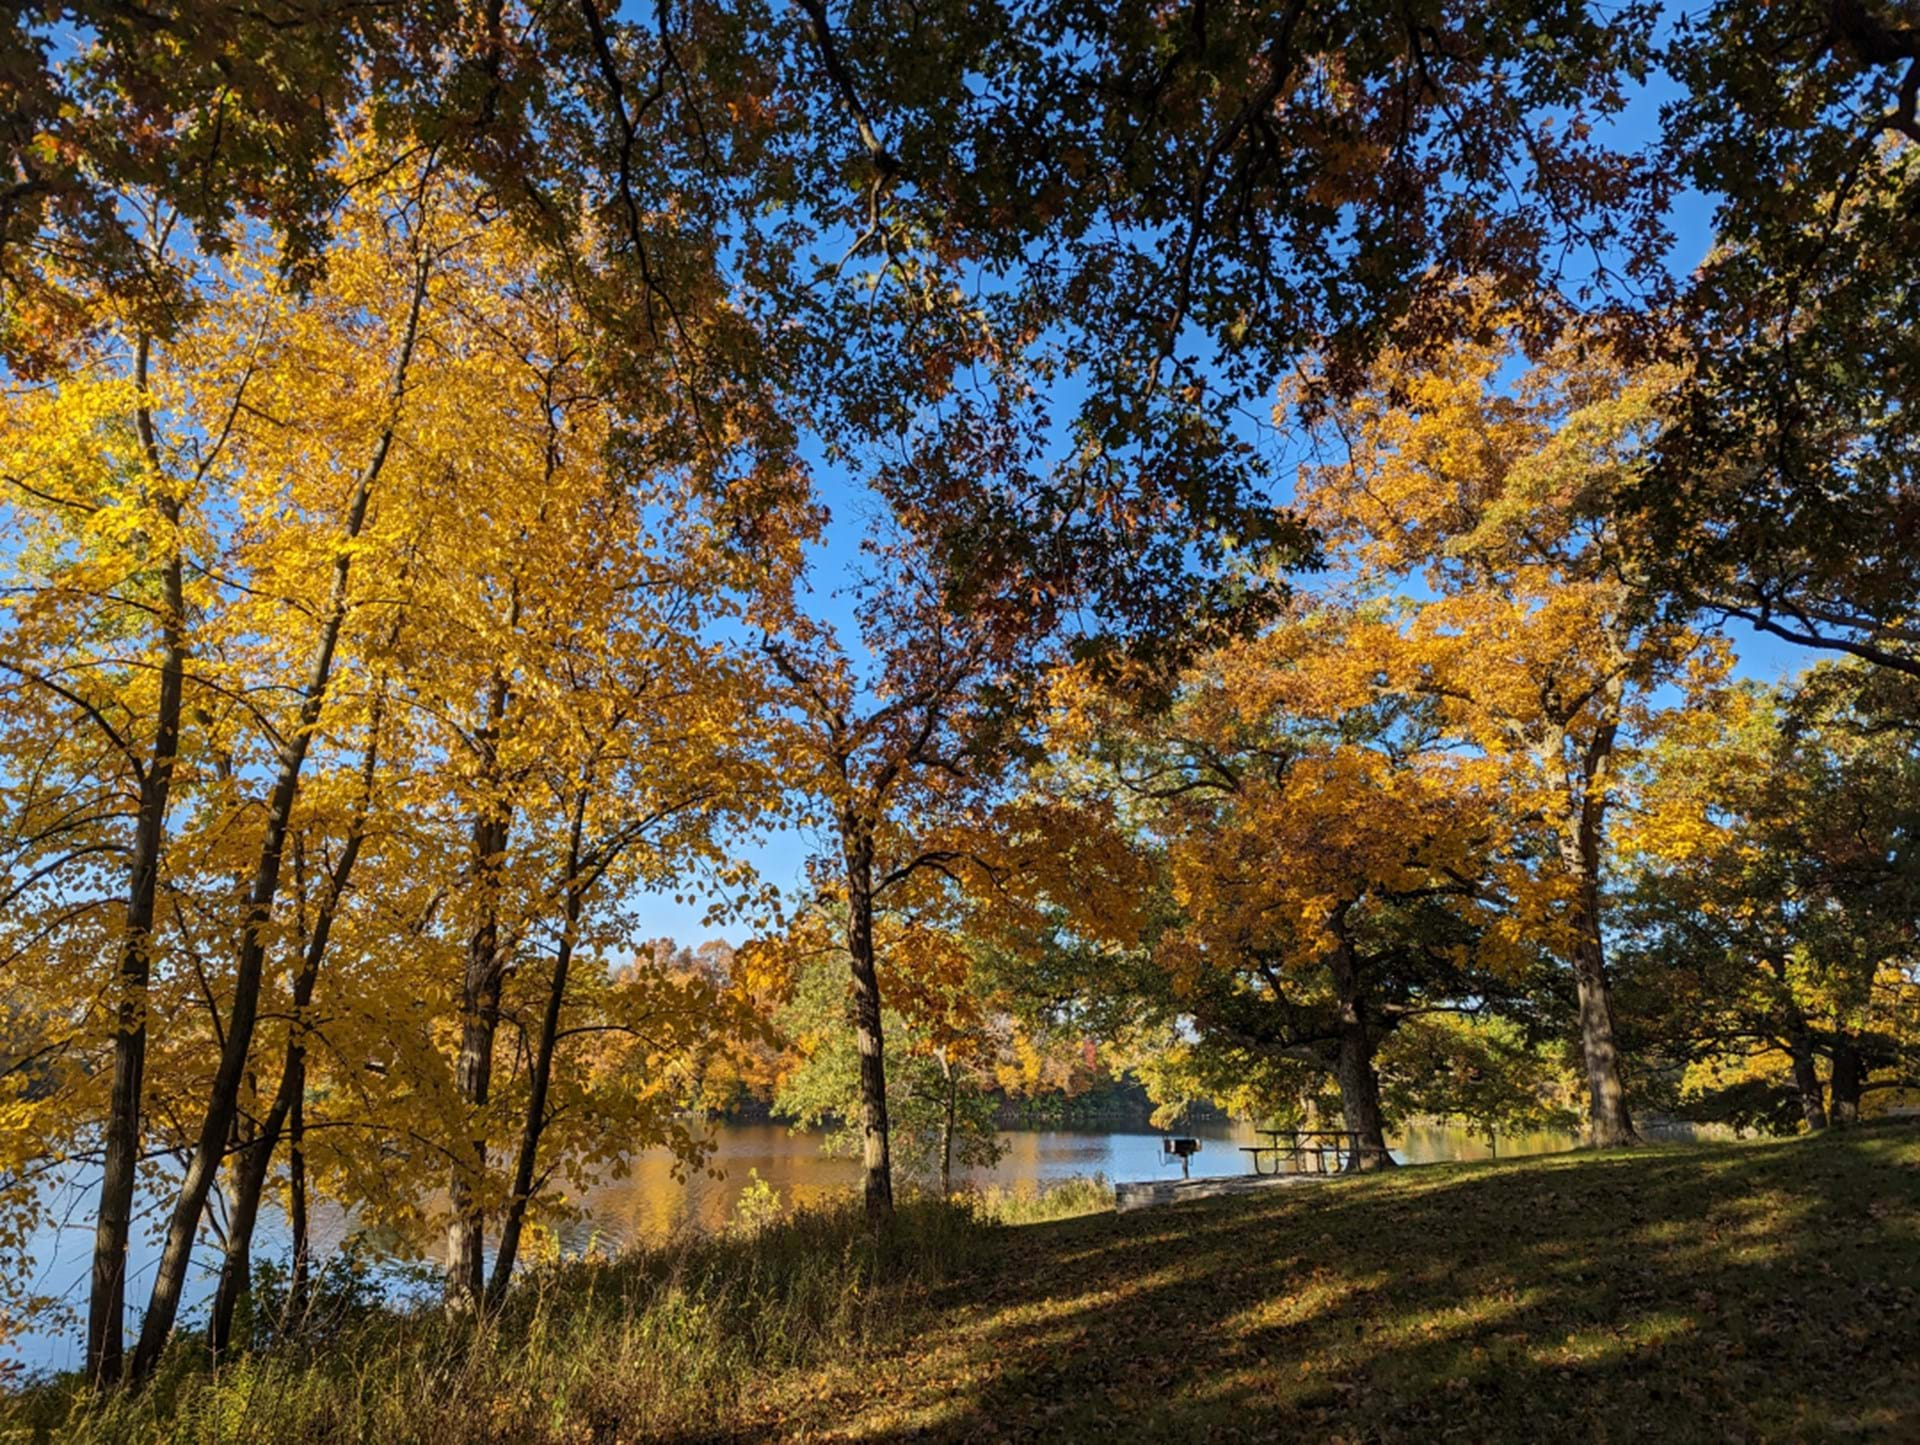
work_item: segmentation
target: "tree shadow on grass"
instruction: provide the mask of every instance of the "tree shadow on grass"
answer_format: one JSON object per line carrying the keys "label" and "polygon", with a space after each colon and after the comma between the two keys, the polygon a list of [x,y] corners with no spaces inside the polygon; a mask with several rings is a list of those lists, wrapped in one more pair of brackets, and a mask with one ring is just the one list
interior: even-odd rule
{"label": "tree shadow on grass", "polygon": [[844,1387],[815,1417],[826,1431],[879,1439],[1092,1439],[1119,1433],[1158,1439],[1342,1438],[1391,1440],[1920,1439],[1920,1130],[1882,1127],[1810,1140],[1410,1169],[1395,1174],[1005,1231],[978,1279],[950,1288],[915,1349],[862,1370],[867,1387]]}

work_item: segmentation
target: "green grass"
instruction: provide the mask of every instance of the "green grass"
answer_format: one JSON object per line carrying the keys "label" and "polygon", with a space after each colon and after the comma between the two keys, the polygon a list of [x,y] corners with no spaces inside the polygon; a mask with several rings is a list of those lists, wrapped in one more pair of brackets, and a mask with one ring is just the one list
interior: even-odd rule
{"label": "green grass", "polygon": [[1104,1184],[960,1207],[908,1205],[893,1238],[876,1250],[853,1210],[808,1214],[702,1245],[540,1273],[498,1323],[481,1329],[433,1314],[375,1315],[335,1331],[322,1347],[282,1347],[211,1375],[186,1348],[145,1395],[85,1409],[73,1387],[54,1385],[0,1404],[0,1436],[91,1439],[459,1441],[699,1439],[1208,1439],[1617,1441],[1920,1439],[1920,1129],[1887,1125],[1802,1141],[1671,1147],[1414,1169],[1119,1215],[1103,1212],[1014,1226],[986,1222],[1098,1205]]}

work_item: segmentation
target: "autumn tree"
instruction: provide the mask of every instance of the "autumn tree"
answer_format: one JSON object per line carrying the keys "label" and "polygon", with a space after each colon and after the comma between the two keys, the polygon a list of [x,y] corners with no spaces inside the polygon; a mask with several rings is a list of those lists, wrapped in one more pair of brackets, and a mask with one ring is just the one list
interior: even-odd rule
{"label": "autumn tree", "polygon": [[1623,545],[1615,513],[1618,495],[1636,477],[1658,423],[1658,376],[1629,374],[1598,341],[1569,341],[1510,381],[1501,374],[1513,359],[1500,315],[1471,294],[1464,303],[1485,328],[1478,340],[1432,362],[1390,352],[1370,391],[1332,413],[1323,436],[1340,454],[1303,472],[1300,504],[1327,535],[1331,555],[1353,569],[1358,594],[1403,600],[1374,625],[1370,647],[1382,693],[1429,699],[1439,726],[1494,766],[1514,828],[1538,825],[1543,841],[1525,899],[1574,976],[1593,1142],[1605,1147],[1634,1141],[1606,969],[1603,906],[1609,812],[1615,800],[1623,750],[1652,735],[1661,724],[1660,690],[1671,685],[1704,686],[1717,675],[1719,654],[1685,619],[1663,620],[1650,585]]}
{"label": "autumn tree", "polygon": [[1854,664],[1813,668],[1793,691],[1743,688],[1687,721],[1656,753],[1624,841],[1631,864],[1623,923],[1634,998],[1649,1031],[1688,1064],[1693,1106],[1776,1128],[1790,1120],[1815,1130],[1856,1120],[1867,1088],[1900,1086],[1913,1078],[1915,862],[1910,844],[1916,803],[1915,760],[1903,712],[1889,716],[1875,707],[1872,668]]}
{"label": "autumn tree", "polygon": [[[670,331],[711,366],[728,355],[710,333],[720,218],[739,184],[738,160],[764,137],[764,67],[752,62],[762,34],[723,10],[697,7],[633,23],[594,3],[548,11],[437,0],[379,13],[334,0],[269,15],[198,0],[142,12],[84,1],[15,8],[0,31],[6,81],[6,186],[0,190],[0,348],[10,360],[48,356],[87,322],[85,308],[110,297],[162,337],[190,310],[193,278],[154,254],[121,200],[131,187],[177,219],[179,238],[205,252],[222,252],[242,230],[269,234],[297,284],[319,278],[347,179],[336,166],[342,134],[371,127],[390,156],[430,146],[454,172],[474,178],[555,256],[568,258],[586,295],[657,342]],[[659,224],[657,204],[671,192],[679,223]]]}
{"label": "autumn tree", "polygon": [[[195,458],[187,438],[222,399],[235,417],[252,367],[225,361],[217,334],[195,338],[214,347],[207,375],[156,365],[152,337],[137,325],[100,334],[55,388],[11,387],[6,430],[7,519],[14,542],[5,670],[10,775],[37,781],[20,792],[11,822],[9,918],[30,919],[23,943],[39,943],[59,922],[89,924],[117,955],[117,978],[101,1002],[113,1018],[111,1077],[89,1332],[89,1371],[109,1377],[118,1372],[125,1249],[131,1223],[148,1034],[148,1002],[164,840],[181,745],[188,636],[188,518],[196,514],[226,429],[215,423],[215,445]],[[124,904],[117,925],[91,918],[117,882]],[[149,205],[145,233],[150,250],[164,245],[166,220]],[[100,866],[124,858],[124,876],[109,883]],[[87,881],[62,888],[60,876],[77,864]],[[77,723],[88,731],[76,748],[70,733]]]}
{"label": "autumn tree", "polygon": [[[330,299],[343,308],[371,305],[390,318],[387,347],[352,359],[384,363],[378,384],[353,392],[330,460],[351,479],[344,496],[335,499],[331,524],[300,540],[321,545],[319,555],[288,554],[283,572],[258,571],[298,597],[308,587],[310,628],[289,640],[296,706],[271,724],[264,817],[249,870],[227,1014],[220,1032],[219,1065],[211,1081],[196,1139],[169,1218],[166,1236],[131,1368],[137,1378],[153,1369],[172,1329],[202,1216],[237,1119],[260,1009],[266,956],[276,939],[275,913],[281,891],[293,815],[308,755],[322,725],[349,620],[371,620],[356,603],[356,560],[401,424],[409,377],[419,352],[430,277],[458,238],[450,228],[474,223],[455,200],[449,217],[437,216],[430,158],[421,168],[398,172],[384,208],[369,214],[367,290],[355,296],[343,277]],[[254,475],[264,481],[285,475],[286,445],[314,444],[292,429],[264,430],[236,439]],[[280,358],[297,366],[305,329],[326,314],[323,307],[294,312],[295,341]]]}
{"label": "autumn tree", "polygon": [[[316,273],[339,180],[328,160],[348,116],[372,116],[386,145],[431,144],[537,235],[595,321],[603,376],[641,406],[663,346],[717,415],[804,397],[830,437],[886,438],[955,404],[956,382],[991,352],[1005,369],[1000,398],[1039,439],[1066,414],[1027,378],[1073,378],[1071,467],[1002,470],[1002,504],[952,532],[928,471],[891,500],[900,519],[954,554],[1006,553],[1036,576],[1072,569],[1144,645],[1193,600],[1192,562],[1273,534],[1266,460],[1237,441],[1235,413],[1311,354],[1332,391],[1352,391],[1387,338],[1442,350],[1462,320],[1445,297],[1465,277],[1484,277],[1543,334],[1560,324],[1554,305],[1625,304],[1666,284],[1664,218],[1679,167],[1758,225],[1782,175],[1744,179],[1755,136],[1780,168],[1810,160],[1815,183],[1794,191],[1798,216],[1845,171],[1844,118],[1878,95],[1896,132],[1905,29],[1863,8],[1718,6],[1659,53],[1656,10],[1480,4],[1413,16],[1387,6],[922,6],[907,17],[821,1],[769,12],[692,4],[630,19],[597,3],[550,8],[425,4],[398,15],[327,3],[269,19],[198,3],[135,18],[108,4],[22,11],[8,23],[11,182],[0,235],[0,272],[23,298],[8,334],[19,353],[101,287],[177,297],[178,278],[132,253],[114,187],[144,184],[210,246],[240,217],[273,228],[297,273]],[[1775,28],[1822,67],[1818,137],[1795,151],[1775,76],[1722,58]],[[1608,127],[1660,59],[1689,85],[1668,157],[1636,157]],[[34,263],[53,254],[100,282],[90,290],[41,286]]]}
{"label": "autumn tree", "polygon": [[[31,1148],[90,1153],[89,1119],[107,1118],[89,1369],[102,1380],[118,1372],[127,1236],[142,1179],[173,1202],[133,1372],[149,1370],[169,1334],[210,1195],[223,1176],[233,1214],[212,1333],[224,1345],[247,1280],[253,1221],[283,1143],[289,1186],[405,1218],[424,1198],[421,1141],[446,1141],[434,1174],[473,1184],[467,1223],[491,1207],[506,1225],[494,1294],[511,1278],[518,1231],[559,1162],[608,1164],[607,1118],[668,1134],[677,1057],[730,1027],[711,991],[651,978],[610,986],[602,964],[624,939],[618,897],[706,872],[727,877],[722,836],[773,797],[754,727],[758,664],[719,635],[779,599],[810,518],[781,431],[717,438],[669,423],[687,399],[662,351],[653,411],[634,414],[588,382],[590,351],[571,293],[485,195],[416,151],[365,180],[363,145],[341,158],[356,183],[330,235],[325,282],[300,293],[265,237],[241,237],[226,258],[199,257],[197,309],[165,344],[109,314],[63,373],[9,388],[6,434],[11,601],[4,656],[10,945],[65,1071],[36,1107]],[[486,1141],[506,1120],[483,1082],[494,1039],[468,1039],[466,1081],[437,1062],[445,1011],[427,999],[459,1001],[463,1034],[525,1007],[529,1024],[500,1102],[515,1111],[513,1167],[494,1171]],[[655,1040],[630,1069],[581,1042],[605,1035]],[[104,862],[128,859],[123,919],[106,927]],[[119,961],[111,981],[72,963],[105,950]],[[177,1185],[153,1162],[178,1152],[188,1160]],[[295,1202],[296,1274],[306,1205]],[[502,998],[509,975],[537,993]],[[413,1140],[407,1157],[369,1143]]]}
{"label": "autumn tree", "polygon": [[[1652,9],[1485,4],[1409,13],[1389,5],[937,5],[899,14],[817,0],[783,16],[783,58],[807,124],[786,143],[802,150],[795,183],[812,214],[838,216],[853,242],[820,258],[833,275],[872,281],[873,301],[843,285],[821,299],[853,312],[837,334],[859,363],[856,422],[912,414],[927,378],[950,376],[951,334],[987,327],[1037,375],[1073,377],[1069,401],[1049,401],[1085,447],[1077,465],[1040,481],[1041,505],[990,516],[993,546],[1043,567],[1079,532],[1108,542],[1099,595],[1118,614],[1159,599],[1163,582],[1223,538],[1276,540],[1268,458],[1238,449],[1235,408],[1255,404],[1310,354],[1327,359],[1326,385],[1349,390],[1396,323],[1442,350],[1459,313],[1427,303],[1467,276],[1494,276],[1503,298],[1544,317],[1543,297],[1654,275],[1662,258],[1665,176],[1610,141],[1607,126],[1652,58]],[[1568,253],[1605,256],[1604,269],[1575,272]]]}
{"label": "autumn tree", "polygon": [[[537,1162],[574,959],[590,933],[609,947],[601,900],[722,866],[720,835],[774,795],[753,739],[758,665],[719,639],[750,607],[777,606],[801,532],[761,507],[748,534],[709,500],[725,493],[664,352],[651,414],[633,413],[593,382],[586,320],[563,285],[540,272],[523,239],[504,229],[499,249],[474,260],[476,286],[460,313],[473,332],[470,364],[443,381],[448,413],[492,416],[491,445],[471,451],[463,430],[449,427],[432,451],[438,484],[425,498],[414,625],[405,638],[414,680],[408,703],[446,760],[441,806],[464,835],[441,926],[457,932],[465,958],[454,990],[461,1022],[452,1073],[465,1144],[452,1155],[449,1291],[463,1300],[503,1295],[532,1189],[547,1170]],[[508,1197],[494,1201],[490,1155],[503,1124],[494,1094],[501,1022],[517,1017],[508,985],[526,982],[532,947],[551,958],[546,1000],[533,1006],[525,1068],[527,1108]],[[735,501],[757,489],[799,497],[781,448],[743,437],[724,453]],[[493,1285],[483,1286],[484,1221],[504,1210]]]}
{"label": "autumn tree", "polygon": [[[343,273],[337,297],[364,329],[326,360],[345,384],[288,428],[264,405],[313,354],[315,313],[292,307],[271,253],[249,249],[200,273],[205,296],[194,327],[163,349],[134,310],[118,330],[110,310],[92,345],[52,385],[16,389],[15,406],[45,410],[36,423],[16,409],[7,429],[14,520],[46,538],[14,554],[27,571],[17,595],[40,601],[63,634],[48,648],[27,614],[8,634],[8,673],[108,741],[134,786],[99,822],[127,830],[129,870],[117,978],[99,998],[115,1025],[89,1335],[89,1372],[105,1380],[119,1371],[125,1258],[141,1135],[158,898],[200,867],[212,867],[233,903],[215,904],[214,952],[238,936],[224,1001],[199,977],[220,1062],[203,1099],[184,1106],[201,1117],[155,1282],[137,1369],[149,1367],[170,1325],[207,1194],[226,1148],[250,1052],[292,815],[347,628],[354,559],[391,451],[438,237],[419,188],[426,166],[394,171],[351,212],[367,265]],[[174,810],[189,800],[201,815],[188,840],[195,865],[171,857]],[[316,463],[287,476],[273,448],[295,430]],[[237,687],[228,669],[246,655],[279,671],[270,686],[258,672]],[[172,217],[149,208],[146,235],[154,248],[168,246]],[[293,605],[307,627],[258,627],[262,613]],[[228,809],[250,821],[241,839],[207,821]],[[124,512],[103,487],[131,486],[144,515]],[[84,614],[119,618],[104,631],[73,628]],[[192,736],[191,791],[182,792],[181,757]],[[114,697],[94,690],[119,678],[135,689]],[[132,523],[103,534],[97,524],[110,517]],[[109,441],[117,432],[135,448],[123,454]],[[272,701],[248,694],[269,685]]]}
{"label": "autumn tree", "polygon": [[1455,757],[1430,699],[1376,699],[1372,664],[1337,611],[1310,611],[1256,639],[1219,649],[1181,678],[1170,714],[1127,727],[1124,709],[1091,735],[1114,788],[1164,865],[1169,910],[1148,942],[1164,982],[1160,1010],[1168,1020],[1187,1019],[1196,1036],[1186,1051],[1260,1061],[1297,1080],[1318,1075],[1336,1082],[1347,1127],[1361,1139],[1360,1168],[1389,1163],[1376,1054],[1406,1019],[1496,994],[1522,952],[1512,934],[1506,896],[1525,873],[1486,797],[1487,762]]}
{"label": "autumn tree", "polygon": [[[361,1019],[363,1048],[388,1062],[392,1090],[357,1127],[384,1126],[438,1145],[448,1187],[448,1293],[464,1304],[501,1301],[546,1182],[564,1165],[582,1179],[653,1140],[697,1154],[691,1135],[672,1122],[681,1056],[722,1042],[739,1018],[708,982],[635,968],[608,982],[609,959],[631,943],[621,900],[635,889],[718,884],[743,900],[752,892],[726,861],[724,838],[774,797],[756,731],[758,665],[720,637],[762,607],[777,609],[809,516],[779,437],[740,436],[716,454],[683,409],[698,404],[674,385],[676,360],[660,350],[651,412],[636,414],[594,381],[588,323],[568,287],[539,267],[537,251],[501,217],[474,233],[440,296],[450,354],[414,399],[412,545],[399,574],[408,610],[394,649],[416,765],[402,868],[427,860],[438,890],[399,925],[398,952],[418,959],[417,988],[455,1009],[451,1037],[437,1008]],[[409,1214],[414,1200],[395,1198],[395,1172],[419,1197],[429,1186],[413,1169],[368,1174],[355,1165],[334,1180],[356,1202]],[[490,1281],[482,1251],[489,1222],[499,1230]],[[473,419],[486,418],[485,445],[474,446]]]}
{"label": "autumn tree", "polygon": [[852,654],[834,629],[801,619],[785,636],[769,635],[765,647],[770,664],[785,684],[778,701],[789,721],[788,756],[799,766],[793,778],[835,846],[813,860],[814,884],[840,923],[852,987],[854,1033],[859,1054],[865,1205],[875,1220],[891,1212],[893,1199],[878,928],[887,911],[918,886],[954,877],[980,861],[970,847],[946,831],[974,822],[1007,761],[1005,721],[996,713],[993,689],[1013,662],[1004,638],[978,618],[950,608],[937,580],[912,551],[886,555],[856,618],[872,662]]}

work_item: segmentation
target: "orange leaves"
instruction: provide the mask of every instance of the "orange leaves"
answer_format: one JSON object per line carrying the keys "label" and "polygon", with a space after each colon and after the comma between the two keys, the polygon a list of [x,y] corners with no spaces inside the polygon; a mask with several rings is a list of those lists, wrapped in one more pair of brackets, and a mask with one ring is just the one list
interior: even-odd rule
{"label": "orange leaves", "polygon": [[[1294,650],[1284,628],[1244,650],[1277,659],[1285,678],[1261,684],[1254,656],[1236,657],[1230,666],[1249,685],[1230,694],[1242,704],[1225,715],[1206,706],[1177,716],[1175,729],[1224,757],[1231,758],[1232,786],[1225,791],[1204,788],[1166,800],[1154,826],[1167,840],[1172,895],[1184,915],[1182,955],[1189,970],[1203,957],[1228,967],[1248,950],[1283,953],[1289,967],[1309,968],[1337,943],[1329,928],[1345,907],[1368,895],[1416,893],[1457,876],[1466,884],[1482,879],[1499,835],[1476,788],[1476,763],[1407,739],[1397,746],[1390,737],[1364,733],[1360,705],[1344,703],[1354,680],[1348,659],[1334,649]],[[1338,674],[1324,691],[1304,682],[1319,658]],[[1268,698],[1265,730],[1255,732],[1246,704]],[[1310,711],[1306,701],[1317,696],[1333,705]]]}
{"label": "orange leaves", "polygon": [[1329,461],[1302,470],[1296,502],[1325,538],[1339,582],[1297,599],[1267,632],[1208,652],[1180,678],[1169,715],[1147,719],[1077,676],[1056,681],[1057,738],[1080,755],[1061,776],[1107,783],[1164,879],[1163,915],[1145,934],[1180,1018],[1197,1021],[1191,1061],[1171,1073],[1196,1078],[1249,1057],[1313,1064],[1339,1010],[1389,1032],[1404,1000],[1485,999],[1517,986],[1548,955],[1568,961],[1598,938],[1597,887],[1608,810],[1622,786],[1622,760],[1665,725],[1663,689],[1677,683],[1709,696],[1725,676],[1725,650],[1659,615],[1616,534],[1614,500],[1633,475],[1654,424],[1658,377],[1623,374],[1603,346],[1574,338],[1523,373],[1509,345],[1509,319],[1476,295],[1477,339],[1427,358],[1389,350],[1366,387],[1346,401],[1312,396]]}
{"label": "orange leaves", "polygon": [[1537,575],[1518,591],[1534,594],[1592,576],[1610,503],[1636,466],[1654,424],[1662,375],[1622,371],[1599,340],[1576,336],[1519,375],[1505,317],[1479,301],[1483,338],[1452,347],[1442,356],[1415,356],[1389,349],[1377,364],[1370,389],[1336,409],[1324,428],[1345,459],[1304,470],[1299,492],[1302,511],[1376,580],[1421,577],[1436,592],[1496,583],[1530,568]]}
{"label": "orange leaves", "polygon": [[1360,591],[1380,610],[1370,638],[1370,660],[1380,692],[1425,699],[1437,725],[1486,763],[1482,785],[1504,792],[1513,827],[1534,819],[1567,839],[1581,809],[1606,799],[1616,784],[1615,749],[1660,727],[1653,698],[1676,683],[1701,697],[1721,685],[1726,651],[1686,625],[1660,620],[1654,599],[1640,591],[1614,513],[1655,426],[1662,375],[1622,370],[1603,342],[1575,335],[1520,372],[1500,314],[1479,298],[1484,337],[1433,359],[1388,352],[1367,391],[1333,415],[1347,458],[1303,476],[1302,505],[1333,536],[1360,574]]}

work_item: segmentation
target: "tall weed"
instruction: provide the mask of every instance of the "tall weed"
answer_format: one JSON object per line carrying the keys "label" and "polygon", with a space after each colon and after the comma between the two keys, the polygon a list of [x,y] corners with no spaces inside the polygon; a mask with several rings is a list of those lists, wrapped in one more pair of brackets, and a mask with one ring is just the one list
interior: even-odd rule
{"label": "tall weed", "polygon": [[897,1343],[914,1324],[930,1291],[953,1276],[978,1239],[979,1225],[967,1205],[914,1200],[901,1206],[891,1227],[876,1236],[855,1202],[770,1216],[765,1208],[725,1234],[620,1255],[555,1262],[529,1272],[496,1318],[480,1319],[426,1306],[365,1311],[312,1337],[295,1335],[209,1365],[198,1338],[179,1339],[146,1389],[95,1399],[71,1376],[0,1400],[0,1439],[115,1442],[300,1441],[437,1442],[626,1439],[723,1432],[756,1381],[781,1368]]}

